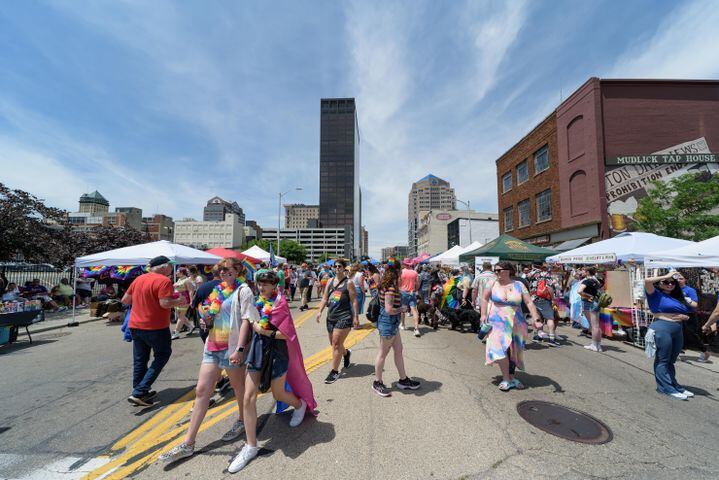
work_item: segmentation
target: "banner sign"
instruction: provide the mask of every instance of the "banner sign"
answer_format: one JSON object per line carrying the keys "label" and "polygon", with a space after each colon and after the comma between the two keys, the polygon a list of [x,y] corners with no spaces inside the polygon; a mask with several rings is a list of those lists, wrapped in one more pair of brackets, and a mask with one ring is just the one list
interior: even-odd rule
{"label": "banner sign", "polygon": [[612,253],[607,254],[597,254],[575,255],[558,255],[556,258],[559,263],[570,264],[593,264],[616,263],[617,259],[616,254]]}
{"label": "banner sign", "polygon": [[719,154],[714,153],[698,154],[664,154],[642,155],[629,155],[610,157],[606,157],[605,161],[605,165],[609,166],[628,165],[660,165],[683,164],[714,163],[719,163]]}
{"label": "banner sign", "polygon": [[476,256],[475,259],[475,268],[479,268],[482,264],[486,262],[492,264],[490,265],[494,265],[500,261],[500,257],[493,257],[495,256],[488,257]]}

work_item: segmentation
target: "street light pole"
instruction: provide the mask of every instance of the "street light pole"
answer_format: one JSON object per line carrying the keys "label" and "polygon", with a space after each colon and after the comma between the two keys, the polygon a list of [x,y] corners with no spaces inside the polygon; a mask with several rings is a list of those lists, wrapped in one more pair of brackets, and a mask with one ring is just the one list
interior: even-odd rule
{"label": "street light pole", "polygon": [[472,242],[472,227],[470,215],[470,201],[465,201],[467,202],[457,199],[455,200],[459,202],[467,207],[468,216],[467,221],[468,221],[469,239],[469,243],[471,246]]}
{"label": "street light pole", "polygon": [[[284,192],[279,192],[278,211],[278,225],[276,238],[277,242],[277,251],[276,255],[280,257],[280,239],[281,219],[282,197],[289,193],[291,190]],[[296,187],[292,190],[300,191],[304,189],[301,187]]]}

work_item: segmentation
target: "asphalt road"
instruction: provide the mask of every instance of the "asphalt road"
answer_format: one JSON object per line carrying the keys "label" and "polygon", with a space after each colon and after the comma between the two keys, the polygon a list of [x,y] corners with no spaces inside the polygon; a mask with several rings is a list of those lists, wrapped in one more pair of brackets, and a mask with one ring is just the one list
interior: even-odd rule
{"label": "asphalt road", "polygon": [[[266,394],[258,400],[262,454],[237,476],[244,478],[357,478],[380,479],[536,478],[719,479],[719,462],[715,450],[719,441],[718,400],[719,364],[695,364],[696,352],[687,352],[677,366],[678,379],[698,395],[687,403],[656,394],[650,362],[642,351],[620,342],[607,342],[607,353],[586,352],[573,329],[561,328],[567,339],[560,349],[531,344],[526,353],[527,373],[518,374],[528,389],[506,393],[497,390],[498,368],[484,366],[484,348],[473,335],[441,329],[417,339],[403,332],[408,374],[422,382],[422,389],[410,393],[394,390],[392,398],[380,398],[370,390],[378,340],[376,330],[360,329],[351,334],[353,364],[333,386],[322,383],[329,369],[325,324],[316,324],[314,311],[302,314],[293,310],[320,412],[295,429],[288,428],[289,414],[272,414],[273,401]],[[156,384],[161,404],[144,410],[132,407],[126,402],[131,380],[131,345],[122,341],[118,326],[97,322],[34,335],[35,344],[22,343],[0,349],[0,479],[129,478],[232,478],[225,468],[243,444],[243,438],[224,444],[219,438],[235,419],[236,406],[227,401],[212,408],[198,439],[195,456],[170,467],[154,462],[158,454],[180,440],[185,427],[201,353],[201,340],[191,337],[173,342],[173,356]],[[586,412],[608,425],[614,434],[612,441],[603,445],[585,445],[549,435],[526,423],[515,410],[521,400],[547,400]],[[395,382],[398,376],[390,357],[385,368],[385,384]]]}

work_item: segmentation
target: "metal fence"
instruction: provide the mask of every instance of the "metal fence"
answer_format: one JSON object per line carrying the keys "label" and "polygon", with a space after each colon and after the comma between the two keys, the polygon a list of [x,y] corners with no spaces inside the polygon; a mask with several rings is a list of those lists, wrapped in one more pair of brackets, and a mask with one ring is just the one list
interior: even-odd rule
{"label": "metal fence", "polygon": [[[59,284],[61,279],[67,278],[72,286],[74,279],[75,271],[74,267],[63,270],[59,269],[47,264],[16,264],[0,263],[0,271],[8,281],[15,283],[20,287],[24,286],[26,282],[30,282],[34,279],[39,279],[41,284],[46,287],[49,291],[55,286]],[[94,295],[97,295],[102,287],[98,281],[94,281],[92,290]]]}

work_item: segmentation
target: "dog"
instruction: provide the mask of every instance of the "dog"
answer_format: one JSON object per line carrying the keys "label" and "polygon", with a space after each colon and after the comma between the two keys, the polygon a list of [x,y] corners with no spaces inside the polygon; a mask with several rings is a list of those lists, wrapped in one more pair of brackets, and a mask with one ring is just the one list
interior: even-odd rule
{"label": "dog", "polygon": [[434,313],[435,307],[429,303],[425,303],[422,298],[418,298],[417,305],[417,309],[420,323],[424,323],[425,325],[429,325],[435,323],[435,317]]}
{"label": "dog", "polygon": [[475,333],[479,331],[481,315],[470,306],[469,306],[458,309],[446,308],[442,309],[442,313],[449,321],[451,330],[458,330],[465,333],[465,325],[469,324],[471,331]]}

